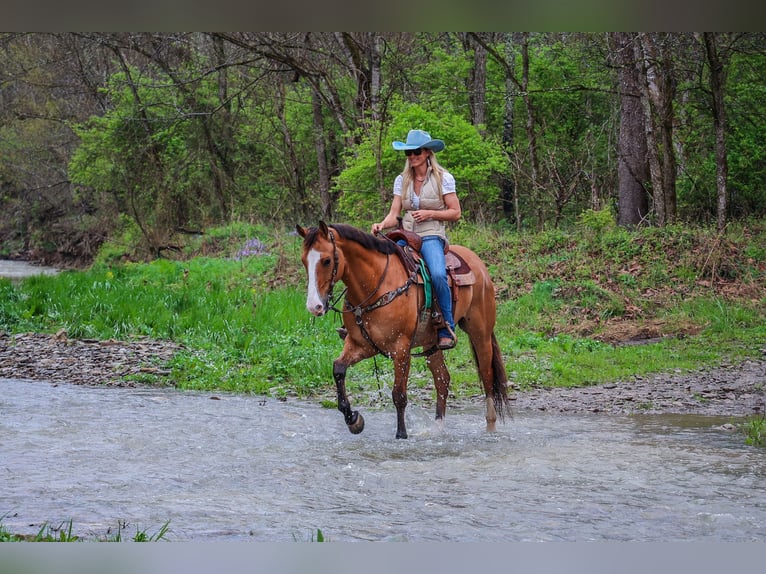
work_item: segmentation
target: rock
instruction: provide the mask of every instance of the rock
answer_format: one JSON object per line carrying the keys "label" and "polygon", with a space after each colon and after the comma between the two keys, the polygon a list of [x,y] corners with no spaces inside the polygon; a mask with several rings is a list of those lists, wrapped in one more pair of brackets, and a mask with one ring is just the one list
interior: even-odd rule
{"label": "rock", "polygon": [[739,364],[735,364],[680,374],[676,371],[632,378],[626,381],[612,382],[594,387],[566,389],[532,389],[513,392],[515,410],[533,409],[543,411],[578,413],[591,412],[621,414],[651,413],[696,414],[716,416],[751,416],[766,412],[766,360],[749,360]]}
{"label": "rock", "polygon": [[71,340],[62,329],[56,335],[34,334],[23,334],[10,336],[0,332],[0,377],[91,385],[136,386],[134,382],[126,379],[129,374],[150,373],[160,376],[169,375],[168,371],[157,366],[157,361],[169,361],[182,346],[175,343],[164,341],[123,341]]}
{"label": "rock", "polygon": [[[621,414],[654,413],[698,414],[724,416],[749,416],[766,412],[766,358],[718,368],[707,368],[688,373],[675,372],[633,377],[627,380],[580,388],[539,388],[521,390],[511,382],[508,388],[514,410],[533,410],[555,413],[604,413]],[[184,347],[173,342],[144,339],[133,341],[70,340],[64,331],[55,335],[39,334],[24,334],[10,335],[0,332],[0,378],[14,378],[90,385],[139,386],[127,377],[140,373],[166,377],[171,373],[162,365]],[[480,404],[483,400],[483,394],[457,400],[451,393],[447,408],[460,408],[461,403]],[[433,390],[429,387],[418,394],[413,388],[412,397],[424,403],[432,402]]]}

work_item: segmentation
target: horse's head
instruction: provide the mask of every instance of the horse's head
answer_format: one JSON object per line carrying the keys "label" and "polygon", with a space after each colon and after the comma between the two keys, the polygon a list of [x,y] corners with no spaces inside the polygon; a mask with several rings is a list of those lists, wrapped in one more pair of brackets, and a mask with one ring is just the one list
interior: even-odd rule
{"label": "horse's head", "polygon": [[298,225],[296,227],[298,234],[304,239],[301,259],[307,272],[308,280],[308,285],[306,306],[308,311],[316,316],[321,316],[327,312],[334,285],[339,278],[339,255],[334,233],[324,222],[320,222],[317,228],[306,229]]}

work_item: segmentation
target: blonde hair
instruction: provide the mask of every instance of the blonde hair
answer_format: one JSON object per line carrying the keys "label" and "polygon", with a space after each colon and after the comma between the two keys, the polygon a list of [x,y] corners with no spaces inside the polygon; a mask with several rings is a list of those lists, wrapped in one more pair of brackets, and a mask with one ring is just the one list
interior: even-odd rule
{"label": "blonde hair", "polygon": [[[434,152],[430,150],[423,148],[424,153],[427,153],[427,160],[429,168],[436,181],[437,189],[441,190],[442,186],[442,181],[444,169],[439,163]],[[405,157],[405,164],[402,173],[402,199],[405,200],[410,191],[410,185],[413,179],[413,169],[410,165],[409,157]]]}

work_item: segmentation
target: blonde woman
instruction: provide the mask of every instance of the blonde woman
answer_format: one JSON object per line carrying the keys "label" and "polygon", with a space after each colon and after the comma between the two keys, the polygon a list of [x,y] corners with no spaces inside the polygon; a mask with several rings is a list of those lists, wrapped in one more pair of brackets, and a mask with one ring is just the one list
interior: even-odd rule
{"label": "blonde woman", "polygon": [[392,142],[394,149],[405,152],[405,169],[396,177],[393,187],[393,201],[389,212],[381,222],[373,224],[371,230],[373,235],[386,228],[395,227],[403,211],[403,225],[405,229],[417,233],[422,239],[421,253],[428,267],[434,291],[445,322],[449,326],[439,330],[437,346],[441,349],[449,349],[455,347],[456,341],[451,295],[447,278],[444,250],[446,239],[445,221],[458,221],[462,215],[454,177],[438,163],[435,154],[445,148],[444,141],[431,138],[430,134],[422,130],[410,130],[405,142],[397,141]]}

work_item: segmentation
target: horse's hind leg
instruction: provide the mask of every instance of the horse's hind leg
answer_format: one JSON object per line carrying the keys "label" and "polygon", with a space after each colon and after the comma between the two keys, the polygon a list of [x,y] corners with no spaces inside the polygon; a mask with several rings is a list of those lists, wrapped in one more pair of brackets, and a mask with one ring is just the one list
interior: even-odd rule
{"label": "horse's hind leg", "polygon": [[445,363],[443,351],[439,350],[428,358],[426,362],[432,374],[436,393],[436,413],[435,417],[437,421],[442,421],[446,415],[446,405],[449,391],[450,381],[450,375]]}
{"label": "horse's hind leg", "polygon": [[397,424],[396,439],[404,439],[408,438],[405,421],[405,410],[408,402],[407,393],[407,383],[411,364],[409,347],[392,357],[394,364],[394,386],[392,392],[392,399],[396,408],[397,414]]}
{"label": "horse's hind leg", "polygon": [[479,377],[484,387],[486,408],[485,414],[486,422],[486,430],[493,433],[496,429],[496,423],[498,416],[495,406],[494,371],[492,362],[493,350],[492,346],[491,333],[487,334],[485,330],[480,328],[474,328],[469,321],[461,321],[461,327],[468,333]]}
{"label": "horse's hind leg", "polygon": [[486,408],[485,410],[486,428],[487,432],[494,432],[496,429],[496,423],[498,416],[495,406],[495,400],[494,385],[493,381],[494,375],[491,358],[492,354],[491,344],[484,345],[482,344],[480,349],[474,347],[475,358],[480,379],[484,387]]}

